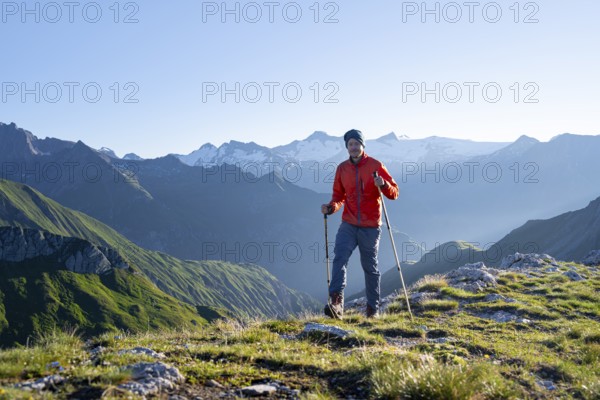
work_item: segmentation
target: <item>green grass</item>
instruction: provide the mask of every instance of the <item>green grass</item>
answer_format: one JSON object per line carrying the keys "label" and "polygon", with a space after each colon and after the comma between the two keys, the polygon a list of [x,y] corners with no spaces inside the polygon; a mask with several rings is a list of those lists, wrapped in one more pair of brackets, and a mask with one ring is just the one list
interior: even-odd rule
{"label": "green grass", "polygon": [[45,334],[38,336],[34,339],[35,345],[30,348],[19,347],[6,350],[0,352],[0,379],[11,378],[18,378],[27,379],[40,377],[46,375],[49,371],[48,365],[53,362],[59,362],[61,366],[69,366],[82,361],[87,357],[82,348],[83,343],[78,335],[75,331],[66,332],[54,329]]}
{"label": "green grass", "polygon": [[600,333],[593,333],[595,334],[586,335],[584,342],[587,344],[600,344]]}
{"label": "green grass", "polygon": [[486,294],[480,293],[474,293],[461,289],[449,286],[441,288],[440,292],[442,295],[450,297],[454,299],[463,300],[480,300],[484,298]]}
{"label": "green grass", "polygon": [[459,305],[458,301],[450,300],[437,300],[433,299],[431,300],[427,300],[422,302],[418,305],[417,309],[425,311],[447,311],[457,309]]}
{"label": "green grass", "polygon": [[[349,310],[343,320],[335,321],[319,315],[308,315],[278,320],[260,319],[230,320],[219,319],[196,328],[162,329],[151,331],[106,333],[93,337],[88,343],[78,334],[55,331],[24,346],[0,350],[0,398],[66,398],[86,388],[113,398],[127,398],[115,388],[129,378],[122,367],[141,361],[149,361],[148,356],[118,355],[118,351],[144,345],[166,355],[163,362],[177,367],[187,380],[178,393],[190,398],[200,394],[208,380],[215,380],[226,388],[213,393],[217,397],[221,391],[231,392],[253,383],[274,380],[300,392],[303,399],[359,398],[364,399],[551,399],[599,399],[600,393],[600,321],[584,309],[566,310],[560,301],[591,303],[597,294],[594,277],[587,281],[558,283],[544,275],[528,278],[521,274],[506,274],[497,287],[482,293],[472,294],[442,286],[438,293],[443,298],[424,302],[425,308],[415,307],[412,321],[398,299],[398,313],[383,313],[379,319],[367,319],[357,312]],[[51,361],[59,361],[69,381],[56,392],[43,394],[31,393],[26,395],[11,388],[13,384],[28,378],[33,379],[54,373],[46,367]],[[343,340],[324,333],[300,335],[307,322],[327,323],[355,332]],[[501,310],[531,318],[531,323],[498,323],[476,315]],[[481,301],[487,293],[501,293],[518,301],[514,303]],[[107,350],[92,365],[87,348],[103,345]],[[538,384],[538,380],[551,380],[557,389],[549,392]],[[30,290],[21,279],[11,283],[23,293]],[[527,289],[511,289],[515,283]],[[553,298],[549,294],[562,294],[561,299]],[[535,289],[524,283],[534,283]]]}
{"label": "green grass", "polygon": [[[550,321],[548,329],[517,331],[514,324],[498,324],[462,313],[452,316],[443,313],[434,320],[420,316],[411,321],[402,316],[387,314],[375,321],[358,318],[359,322],[337,321],[335,325],[358,332],[345,341],[323,335],[306,335],[294,340],[282,339],[278,332],[298,334],[306,321],[325,323],[333,321],[319,317],[273,321],[216,321],[200,330],[165,330],[160,332],[105,334],[92,340],[92,346],[101,345],[108,349],[98,358],[100,365],[89,365],[83,341],[76,335],[57,332],[38,340],[30,347],[0,351],[0,366],[13,365],[13,371],[3,371],[0,375],[0,387],[12,396],[11,383],[27,378],[35,378],[52,373],[45,366],[52,361],[58,361],[67,369],[65,375],[76,378],[76,383],[61,388],[54,396],[63,398],[84,386],[91,385],[102,392],[108,391],[121,398],[113,388],[129,378],[120,367],[141,361],[149,361],[148,356],[118,355],[118,350],[146,346],[166,355],[166,363],[177,366],[186,379],[185,387],[192,391],[212,378],[231,390],[263,380],[279,380],[293,389],[301,390],[303,398],[337,398],[350,396],[362,398],[435,398],[464,399],[483,398],[496,399],[545,398],[545,390],[536,385],[532,372],[540,378],[552,379],[559,388],[555,395],[567,398],[593,399],[600,370],[598,359],[600,352],[598,343],[585,343],[599,323],[584,320],[562,327],[560,322]],[[401,348],[388,344],[383,337],[398,337],[407,336],[419,342],[417,346]],[[560,352],[543,344],[558,335],[565,342]],[[455,339],[444,344],[428,343],[426,338],[451,336]],[[420,326],[427,326],[426,335]]]}
{"label": "green grass", "polygon": [[413,286],[414,289],[419,292],[436,292],[443,288],[448,286],[446,279],[441,275],[427,275],[416,282]]}
{"label": "green grass", "polygon": [[498,371],[484,363],[469,366],[455,365],[446,365],[433,362],[422,362],[416,365],[397,361],[386,361],[372,370],[373,392],[377,398],[390,399],[447,399],[466,400],[475,398],[488,399],[514,399],[523,395],[523,391],[500,375]]}

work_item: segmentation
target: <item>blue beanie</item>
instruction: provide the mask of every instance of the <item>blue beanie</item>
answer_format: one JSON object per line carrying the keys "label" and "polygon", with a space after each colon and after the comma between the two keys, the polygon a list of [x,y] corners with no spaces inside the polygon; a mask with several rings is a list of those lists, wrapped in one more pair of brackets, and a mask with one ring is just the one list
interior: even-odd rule
{"label": "blue beanie", "polygon": [[350,139],[354,139],[360,142],[363,147],[365,146],[364,137],[361,131],[354,129],[351,130],[345,133],[344,138],[346,149],[348,146],[348,142]]}

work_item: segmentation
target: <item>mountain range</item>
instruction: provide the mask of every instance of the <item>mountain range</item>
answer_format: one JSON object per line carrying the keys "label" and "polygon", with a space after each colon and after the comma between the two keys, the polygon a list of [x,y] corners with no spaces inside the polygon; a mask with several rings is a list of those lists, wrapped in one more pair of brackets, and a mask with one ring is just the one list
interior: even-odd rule
{"label": "mountain range", "polygon": [[[218,147],[208,143],[203,145],[197,150],[187,155],[175,155],[188,165],[214,164],[219,165],[226,163],[243,165],[253,163],[262,163],[277,162],[279,167],[283,167],[287,163],[302,163],[339,161],[347,158],[343,137],[332,136],[318,130],[303,140],[296,140],[288,144],[269,148],[252,142],[244,143],[237,141],[231,141]],[[436,137],[435,136],[423,139],[410,139],[406,136],[399,137],[392,132],[377,139],[366,140],[365,149],[387,163],[435,161],[441,161],[464,158],[491,153],[504,147],[509,143],[484,142]]]}
{"label": "mountain range", "polygon": [[[208,260],[223,260],[236,263],[245,262],[258,264],[266,268],[290,287],[321,297],[326,293],[326,281],[318,278],[324,275],[325,264],[323,247],[322,216],[316,208],[329,200],[327,196],[298,186],[286,180],[277,171],[258,177],[234,165],[190,167],[173,156],[137,161],[111,158],[106,150],[96,151],[83,143],[38,138],[31,133],[12,124],[0,126],[0,140],[4,145],[0,150],[0,161],[4,167],[0,177],[32,186],[48,197],[68,207],[82,212],[110,226],[139,246],[167,253],[183,259]],[[349,282],[349,287],[361,287],[362,279],[354,276]],[[341,219],[339,214],[330,219],[331,230],[336,229]],[[398,232],[399,237],[408,242],[406,236]],[[392,260],[391,253],[386,251],[387,259]]]}
{"label": "mountain range", "polygon": [[[217,148],[209,144],[186,156],[170,155],[152,160],[118,159],[107,149],[97,151],[80,142],[75,143],[48,138],[40,139],[13,124],[0,124],[0,160],[3,164],[2,177],[30,185],[62,204],[85,213],[107,224],[140,246],[186,259],[249,262],[261,265],[287,285],[319,298],[325,293],[322,218],[316,208],[328,201],[331,184],[336,165],[346,157],[342,139],[317,131],[305,139],[271,149],[254,143],[230,142]],[[402,261],[416,261],[440,244],[460,239],[484,249],[507,232],[531,219],[542,219],[579,208],[599,195],[600,177],[595,172],[600,168],[600,136],[559,135],[547,143],[523,136],[513,143],[484,143],[435,137],[414,140],[390,134],[366,143],[366,151],[384,162],[400,186],[400,198],[386,203]],[[381,270],[393,269],[395,265],[388,238],[383,236],[379,253]],[[348,290],[359,291],[363,286],[361,274],[350,273]],[[335,232],[340,221],[340,212],[329,219],[329,232]],[[355,254],[349,263],[356,266],[359,259]],[[58,165],[61,179],[54,179]]]}
{"label": "mountain range", "polygon": [[[428,249],[461,236],[469,241],[487,244],[511,229],[533,218],[545,218],[582,207],[591,199],[600,195],[600,176],[594,172],[600,168],[600,158],[595,156],[600,150],[600,136],[562,134],[545,143],[524,135],[513,142],[478,142],[432,136],[424,139],[410,139],[406,136],[399,137],[393,132],[376,139],[366,141],[365,151],[385,163],[401,188],[401,196],[397,202],[388,206],[391,219],[409,236]],[[218,147],[208,143],[188,155],[175,155],[188,165],[233,165],[259,176],[275,171],[290,183],[326,194],[330,193],[336,166],[347,157],[342,138],[317,131],[306,138],[281,146],[270,148],[252,142],[246,143],[231,141]],[[473,221],[486,221],[479,225]]]}
{"label": "mountain range", "polygon": [[[388,202],[387,208],[394,228],[398,228],[421,247],[420,254],[415,258],[404,256],[405,261],[417,260],[426,253],[441,244],[461,238],[480,247],[488,247],[508,231],[532,219],[544,219],[582,207],[600,194],[600,159],[596,155],[600,153],[600,136],[565,134],[559,135],[545,143],[524,135],[512,143],[485,143],[436,137],[414,140],[391,133],[376,139],[366,141],[365,152],[383,161],[400,186],[400,198],[395,202]],[[271,149],[252,143],[254,152],[248,152],[236,142],[230,142],[214,149],[214,153],[203,155],[203,161],[219,164],[226,158],[228,162],[242,166],[255,165],[266,160],[289,166],[287,175],[295,184],[321,192],[330,193],[336,165],[347,157],[341,137],[335,137],[322,132],[316,132],[305,139]],[[384,259],[390,250],[383,248],[380,253],[384,258],[382,265],[389,267],[393,260]],[[195,153],[179,157],[186,162],[193,162]],[[402,245],[412,249],[412,245],[400,241]]]}

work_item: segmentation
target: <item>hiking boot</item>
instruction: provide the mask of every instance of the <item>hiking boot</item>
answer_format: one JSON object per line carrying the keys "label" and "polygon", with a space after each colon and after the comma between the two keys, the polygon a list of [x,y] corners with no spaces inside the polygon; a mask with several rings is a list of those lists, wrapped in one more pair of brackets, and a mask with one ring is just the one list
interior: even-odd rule
{"label": "hiking boot", "polygon": [[377,310],[373,308],[369,305],[367,305],[366,310],[366,317],[369,318],[377,318],[379,315],[378,310]]}
{"label": "hiking boot", "polygon": [[325,306],[324,311],[325,315],[335,319],[341,319],[343,315],[343,302],[344,300],[343,293],[334,293],[330,295],[328,304]]}

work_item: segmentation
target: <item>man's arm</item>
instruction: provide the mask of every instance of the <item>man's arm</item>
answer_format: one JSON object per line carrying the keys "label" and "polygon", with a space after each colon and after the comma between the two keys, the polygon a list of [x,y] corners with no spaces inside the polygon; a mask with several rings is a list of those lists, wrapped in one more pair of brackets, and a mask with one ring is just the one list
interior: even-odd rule
{"label": "man's arm", "polygon": [[341,180],[341,169],[338,165],[336,172],[334,180],[333,189],[332,199],[328,205],[330,206],[330,214],[337,212],[341,208],[345,201],[346,193]]}
{"label": "man's arm", "polygon": [[382,177],[384,181],[384,185],[380,187],[383,194],[389,199],[394,200],[398,198],[399,194],[399,188],[397,184],[389,173],[385,166],[382,164],[378,171],[378,175]]}

